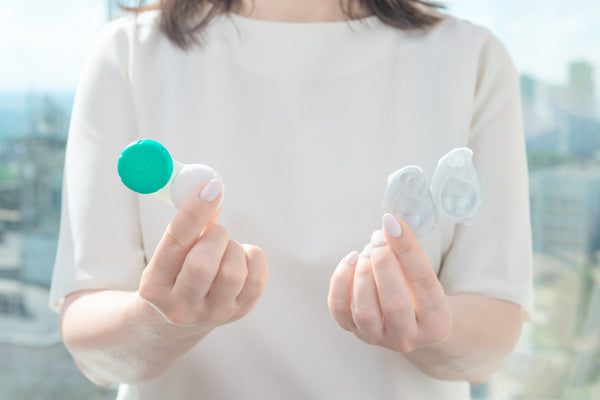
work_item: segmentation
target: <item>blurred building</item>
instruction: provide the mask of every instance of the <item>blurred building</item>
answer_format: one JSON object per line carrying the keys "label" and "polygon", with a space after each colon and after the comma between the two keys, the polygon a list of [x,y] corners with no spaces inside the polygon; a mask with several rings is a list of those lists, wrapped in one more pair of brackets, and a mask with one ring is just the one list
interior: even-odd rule
{"label": "blurred building", "polygon": [[523,74],[520,79],[524,129],[528,150],[533,151],[542,151],[557,152],[558,147],[561,147],[564,135],[567,129],[567,125],[564,112],[565,106],[564,95],[565,91],[564,88],[546,83],[531,75]]}
{"label": "blurred building", "polygon": [[16,136],[10,136],[3,144],[2,170],[6,171],[0,177],[0,247],[19,252],[18,263],[11,263],[3,266],[0,276],[47,287],[49,286],[56,249],[57,235],[60,218],[61,192],[64,158],[69,117],[68,113],[62,105],[50,96],[39,96],[27,104],[28,123],[24,132]]}
{"label": "blurred building", "polygon": [[31,111],[31,128],[28,135],[15,141],[15,147],[21,149],[18,160],[20,191],[20,209],[22,220],[21,232],[22,234],[23,269],[21,273],[21,280],[27,282],[49,287],[56,249],[60,216],[62,181],[69,116],[52,98],[45,96]]}
{"label": "blurred building", "polygon": [[582,61],[570,63],[568,82],[564,87],[551,85],[541,81],[530,75],[521,75],[521,90],[523,106],[523,116],[528,152],[546,152],[568,157],[570,156],[591,158],[600,148],[600,118],[595,111],[596,105],[594,74],[594,69],[592,65]]}
{"label": "blurred building", "polygon": [[600,119],[573,113],[568,113],[567,120],[568,131],[566,150],[567,148],[567,154],[586,157],[592,157],[600,148]]}
{"label": "blurred building", "polygon": [[595,97],[594,68],[590,63],[583,61],[579,61],[570,63],[569,70],[569,83],[568,87],[569,99],[569,110],[572,114],[584,116],[590,118],[595,117]]}
{"label": "blurred building", "polygon": [[552,255],[576,263],[584,263],[593,259],[600,246],[600,163],[596,162],[562,165],[537,171],[530,174],[531,215],[532,222],[534,251]]}

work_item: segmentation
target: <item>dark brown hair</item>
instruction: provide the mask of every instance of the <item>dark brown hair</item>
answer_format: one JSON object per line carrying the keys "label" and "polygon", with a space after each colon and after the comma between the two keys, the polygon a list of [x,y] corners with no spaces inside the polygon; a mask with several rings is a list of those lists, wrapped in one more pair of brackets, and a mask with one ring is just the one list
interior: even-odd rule
{"label": "dark brown hair", "polygon": [[[157,4],[134,7],[121,6],[124,10],[138,12],[153,9],[161,9],[160,27],[171,42],[183,49],[187,48],[194,43],[198,43],[198,35],[206,26],[215,15],[230,11],[237,0],[160,0]],[[441,18],[430,11],[444,7],[436,2],[421,0],[351,0],[357,1],[361,8],[376,16],[385,24],[404,30],[425,30],[437,24]],[[357,15],[351,7],[347,8],[343,7],[343,0],[340,0],[340,5],[349,19],[356,19]],[[200,20],[192,18],[205,8],[209,10]],[[213,7],[206,8],[209,4]]]}

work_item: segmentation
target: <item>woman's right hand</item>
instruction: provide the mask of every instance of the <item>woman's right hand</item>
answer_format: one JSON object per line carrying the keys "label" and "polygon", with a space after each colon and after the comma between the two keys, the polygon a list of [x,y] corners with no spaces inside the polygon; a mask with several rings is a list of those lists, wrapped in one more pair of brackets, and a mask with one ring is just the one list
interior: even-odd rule
{"label": "woman's right hand", "polygon": [[213,180],[185,201],[167,228],[150,262],[143,272],[139,289],[139,294],[142,299],[154,306],[169,323],[178,326],[189,326],[209,330],[221,325],[237,320],[249,313],[254,307],[263,291],[269,276],[266,257],[260,248],[250,245],[242,245],[230,239],[226,230],[215,223],[221,196],[221,181]]}

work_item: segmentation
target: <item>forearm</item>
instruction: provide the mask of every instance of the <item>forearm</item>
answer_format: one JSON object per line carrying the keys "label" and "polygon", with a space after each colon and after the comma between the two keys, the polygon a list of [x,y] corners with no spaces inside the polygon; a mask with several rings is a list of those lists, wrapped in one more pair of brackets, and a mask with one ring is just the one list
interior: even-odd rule
{"label": "forearm", "polygon": [[411,352],[405,355],[411,362],[425,373],[435,378],[443,380],[464,380],[474,383],[482,383],[492,374],[500,369],[505,358],[510,354],[520,337],[522,322],[520,307],[513,303],[497,300],[474,294],[462,294],[447,297],[452,310],[453,320],[452,330],[450,336],[441,342]]}
{"label": "forearm", "polygon": [[209,333],[210,329],[178,327],[168,324],[150,305],[146,303],[134,292],[104,290],[98,291],[79,292],[67,297],[61,313],[59,323],[63,341],[81,370],[91,381],[99,385],[107,385],[115,383],[138,383],[146,381],[159,375]]}

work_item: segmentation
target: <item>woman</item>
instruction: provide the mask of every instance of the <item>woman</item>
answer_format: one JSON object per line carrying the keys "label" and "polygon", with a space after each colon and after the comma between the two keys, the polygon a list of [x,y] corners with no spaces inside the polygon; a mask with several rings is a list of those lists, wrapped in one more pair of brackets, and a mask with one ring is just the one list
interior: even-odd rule
{"label": "woman", "polygon": [[[484,29],[439,13],[433,4],[411,0],[350,2],[274,0],[204,1],[175,0],[108,24],[96,41],[80,81],[72,116],[65,169],[63,218],[50,302],[60,314],[61,334],[77,365],[88,378],[101,386],[120,382],[119,399],[207,398],[306,399],[359,398],[468,399],[468,382],[483,382],[498,369],[517,342],[523,320],[531,311],[531,252],[526,169],[517,74],[503,46]],[[435,230],[417,241],[406,222],[387,214],[382,225],[379,204],[388,174],[409,163],[420,166],[430,182],[437,160],[452,148],[470,146],[488,201],[481,214],[468,226],[440,222]],[[199,190],[177,213],[152,199],[129,192],[120,182],[115,167],[121,149],[137,138],[157,139],[181,162],[207,164],[219,171],[227,186],[227,196],[220,211],[222,183],[215,180]],[[346,251],[362,247],[378,226],[362,253]],[[236,240],[258,244],[241,246]]]}

